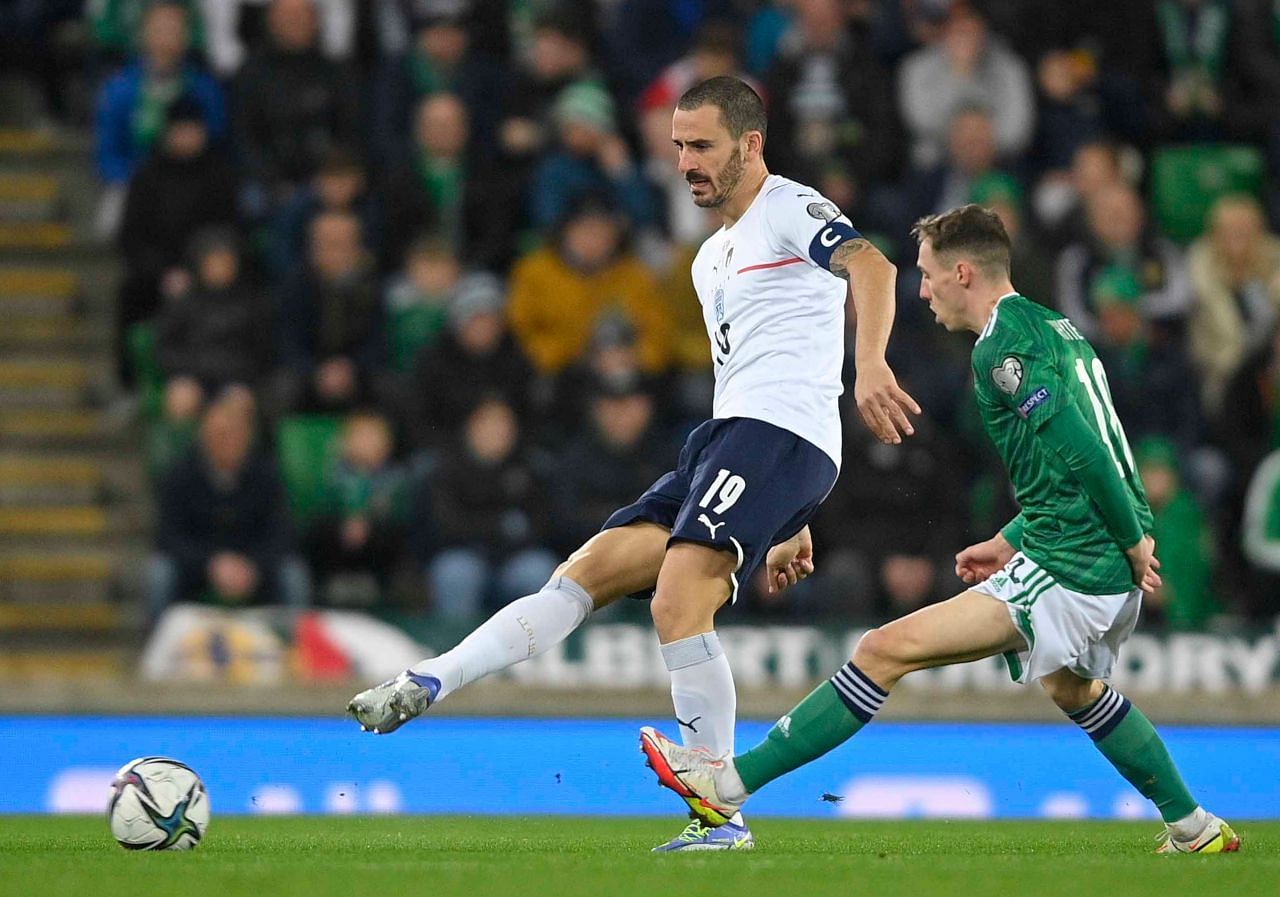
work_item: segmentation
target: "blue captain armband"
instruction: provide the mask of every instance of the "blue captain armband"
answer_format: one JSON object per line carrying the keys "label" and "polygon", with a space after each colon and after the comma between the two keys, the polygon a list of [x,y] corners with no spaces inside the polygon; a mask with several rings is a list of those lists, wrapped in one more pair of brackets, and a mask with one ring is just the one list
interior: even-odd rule
{"label": "blue captain armband", "polygon": [[830,270],[831,257],[838,246],[849,240],[861,238],[861,234],[848,223],[836,220],[830,222],[814,236],[809,246],[809,254],[814,263],[825,269]]}

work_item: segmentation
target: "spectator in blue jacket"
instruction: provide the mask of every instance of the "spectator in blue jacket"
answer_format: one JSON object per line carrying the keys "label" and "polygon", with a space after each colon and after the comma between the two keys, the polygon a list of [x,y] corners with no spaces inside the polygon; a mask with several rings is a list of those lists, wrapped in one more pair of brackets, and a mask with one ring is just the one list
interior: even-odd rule
{"label": "spectator in blue jacket", "polygon": [[562,219],[575,200],[586,194],[605,195],[626,214],[634,227],[645,227],[655,219],[655,202],[646,182],[617,131],[614,103],[604,88],[590,83],[578,83],[565,88],[555,103],[553,114],[559,132],[559,145],[542,159],[533,177],[531,204],[533,222],[540,228],[549,229]]}
{"label": "spectator in blue jacket", "polygon": [[215,80],[188,61],[189,37],[187,11],[181,3],[161,2],[148,9],[142,25],[138,58],[105,83],[100,93],[97,112],[95,157],[99,175],[103,181],[112,186],[125,184],[139,166],[163,130],[168,107],[181,96],[190,96],[200,105],[211,138],[216,141],[224,135],[227,121],[222,92]]}

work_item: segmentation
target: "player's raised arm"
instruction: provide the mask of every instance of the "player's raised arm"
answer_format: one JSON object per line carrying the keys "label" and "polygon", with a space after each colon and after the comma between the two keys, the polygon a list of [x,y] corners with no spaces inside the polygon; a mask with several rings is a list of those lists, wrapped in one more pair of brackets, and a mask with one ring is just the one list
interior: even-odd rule
{"label": "player's raised arm", "polygon": [[906,413],[922,413],[918,403],[899,386],[885,356],[896,310],[896,266],[865,238],[860,237],[840,244],[830,256],[829,271],[849,281],[851,301],[856,314],[855,351],[856,378],[854,388],[855,400],[864,422],[883,443],[897,444],[915,432]]}

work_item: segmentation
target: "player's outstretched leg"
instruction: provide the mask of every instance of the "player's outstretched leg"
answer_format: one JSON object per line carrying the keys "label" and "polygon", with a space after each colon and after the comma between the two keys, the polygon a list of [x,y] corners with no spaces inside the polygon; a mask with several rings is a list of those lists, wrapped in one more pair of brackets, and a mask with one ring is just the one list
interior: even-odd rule
{"label": "player's outstretched leg", "polygon": [[894,685],[909,671],[982,658],[1025,646],[1025,640],[1011,622],[1005,604],[983,594],[967,592],[948,601],[923,609],[866,634],[855,650],[853,659],[779,720],[760,744],[735,757],[714,757],[708,751],[680,746],[650,728],[641,729],[641,748],[662,784],[677,793],[698,817],[709,825],[722,825],[736,813],[750,795],[769,782],[821,756],[848,740],[875,717]]}
{"label": "player's outstretched leg", "polygon": [[648,727],[641,730],[641,748],[662,785],[678,793],[697,817],[710,826],[722,826],[737,813],[749,795],[766,783],[825,754],[854,735],[873,718],[889,695],[850,661],[777,722],[764,741],[741,756],[717,758],[704,749],[681,746]]}
{"label": "player's outstretched leg", "polygon": [[424,660],[392,679],[356,695],[348,704],[348,711],[366,731],[382,735],[393,731],[464,685],[542,653],[562,641],[585,621],[594,608],[602,607],[626,595],[654,585],[666,546],[667,529],[646,522],[605,530],[590,540],[557,569],[556,574],[539,592],[518,599],[497,612],[450,651],[438,657]]}
{"label": "player's outstretched leg", "polygon": [[1223,853],[1238,851],[1241,840],[1226,822],[1203,809],[1191,795],[1161,738],[1145,715],[1124,696],[1101,681],[1084,679],[1070,670],[1064,669],[1042,678],[1041,683],[1051,698],[1088,735],[1096,747],[1127,781],[1156,806],[1167,827],[1158,853]]}
{"label": "player's outstretched leg", "polygon": [[[661,643],[661,652],[671,678],[672,699],[683,745],[704,750],[714,756],[733,755],[736,717],[736,694],[731,669],[714,627],[714,614],[729,596],[730,577],[736,560],[721,556],[719,552],[701,545],[681,544],[669,550],[658,579],[655,597],[651,608]],[[654,852],[673,852],[753,849],[755,841],[742,815],[735,815],[721,826],[709,827],[696,816],[676,838],[654,848]]]}

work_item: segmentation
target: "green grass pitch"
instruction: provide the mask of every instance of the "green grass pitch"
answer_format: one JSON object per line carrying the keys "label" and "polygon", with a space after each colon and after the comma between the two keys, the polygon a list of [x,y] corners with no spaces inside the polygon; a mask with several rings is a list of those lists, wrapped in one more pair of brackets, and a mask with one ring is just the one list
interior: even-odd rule
{"label": "green grass pitch", "polygon": [[638,895],[811,897],[815,895],[936,897],[959,895],[1026,897],[1171,897],[1180,893],[1256,897],[1280,893],[1280,823],[1241,823],[1242,853],[1217,857],[1151,856],[1158,826],[1150,823],[1038,822],[835,822],[756,819],[752,825],[760,846],[752,853],[657,856],[648,849],[680,828],[678,819],[385,817],[215,818],[204,842],[192,853],[149,854],[123,851],[112,841],[103,818],[0,817],[0,895],[75,897],[159,894],[198,897],[328,897],[440,895],[547,897]]}

